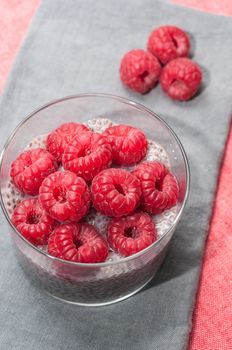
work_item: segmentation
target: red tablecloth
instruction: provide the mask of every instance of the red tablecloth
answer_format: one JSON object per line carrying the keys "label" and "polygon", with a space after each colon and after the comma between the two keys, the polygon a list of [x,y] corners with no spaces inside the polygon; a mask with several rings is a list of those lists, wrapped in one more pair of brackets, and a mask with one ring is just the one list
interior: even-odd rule
{"label": "red tablecloth", "polygon": [[[227,350],[232,349],[232,278],[231,274],[232,268],[232,222],[231,218],[232,196],[232,132],[231,130],[228,140],[219,180],[215,206],[208,238],[205,250],[202,272],[196,304],[193,316],[193,325],[189,345],[189,350]],[[2,90],[6,79],[21,43],[26,34],[32,18],[38,8],[40,0],[0,0],[0,93]],[[205,11],[223,15],[232,15],[232,0],[173,0],[173,2]]]}

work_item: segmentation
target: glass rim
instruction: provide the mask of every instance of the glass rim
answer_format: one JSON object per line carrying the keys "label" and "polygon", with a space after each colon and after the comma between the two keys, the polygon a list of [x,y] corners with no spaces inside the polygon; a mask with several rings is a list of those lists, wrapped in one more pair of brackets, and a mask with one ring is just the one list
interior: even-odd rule
{"label": "glass rim", "polygon": [[[144,249],[130,256],[124,257],[117,261],[109,261],[98,263],[83,263],[70,261],[55,257],[42,250],[35,246],[22,236],[20,232],[16,229],[11,220],[4,203],[2,195],[2,189],[0,192],[0,204],[3,212],[9,224],[20,239],[24,241],[29,246],[38,253],[41,254],[54,261],[69,265],[83,267],[104,267],[124,263],[141,256],[160,244],[171,232],[173,228],[177,225],[185,207],[189,196],[190,188],[190,169],[188,160],[183,146],[177,135],[167,123],[158,115],[150,109],[146,107],[142,104],[126,98],[112,94],[106,93],[81,93],[74,95],[69,95],[61,98],[55,99],[34,110],[17,125],[11,133],[4,144],[3,148],[0,155],[0,172],[1,174],[4,156],[7,149],[14,137],[23,125],[34,116],[41,111],[56,104],[69,100],[81,98],[103,98],[116,100],[127,105],[132,106],[140,111],[148,113],[152,118],[157,119],[167,128],[174,138],[180,149],[184,161],[186,177],[186,189],[183,201],[180,209],[171,226],[159,239]],[[0,190],[2,186],[0,182]]]}

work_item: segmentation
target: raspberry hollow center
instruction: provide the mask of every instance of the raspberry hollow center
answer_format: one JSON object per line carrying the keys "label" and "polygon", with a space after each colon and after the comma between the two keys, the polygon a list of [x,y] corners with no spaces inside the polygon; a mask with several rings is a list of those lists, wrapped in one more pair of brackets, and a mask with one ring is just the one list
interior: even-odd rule
{"label": "raspberry hollow center", "polygon": [[32,212],[28,214],[27,218],[26,223],[31,225],[34,224],[38,224],[39,222],[39,215],[35,215],[37,214],[34,212]]}
{"label": "raspberry hollow center", "polygon": [[81,247],[83,244],[82,240],[78,239],[79,238],[74,238],[73,242],[77,249]]}
{"label": "raspberry hollow center", "polygon": [[173,43],[176,48],[178,48],[178,44],[175,38],[176,37],[173,37],[171,38]]}
{"label": "raspberry hollow center", "polygon": [[148,71],[144,71],[143,73],[139,75],[139,78],[144,82],[147,76],[149,76],[149,72]]}
{"label": "raspberry hollow center", "polygon": [[55,189],[54,187],[53,194],[54,197],[58,202],[63,203],[66,201],[66,190],[62,187],[56,187]]}
{"label": "raspberry hollow center", "polygon": [[115,188],[120,194],[125,195],[125,193],[122,186],[120,184],[116,184],[115,187]]}
{"label": "raspberry hollow center", "polygon": [[85,148],[83,147],[80,151],[78,155],[78,157],[84,157],[90,155],[92,152],[90,148]]}
{"label": "raspberry hollow center", "polygon": [[132,238],[134,239],[139,237],[139,233],[136,227],[134,226],[130,227],[129,227],[125,229],[124,234],[125,237]]}
{"label": "raspberry hollow center", "polygon": [[155,186],[155,187],[157,190],[162,192],[163,188],[163,179],[158,179],[157,181],[156,179]]}

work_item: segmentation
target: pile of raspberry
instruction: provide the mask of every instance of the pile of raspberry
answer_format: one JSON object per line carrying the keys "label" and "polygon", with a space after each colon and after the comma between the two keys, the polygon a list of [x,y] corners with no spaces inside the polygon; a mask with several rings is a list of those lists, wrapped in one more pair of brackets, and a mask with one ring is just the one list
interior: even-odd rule
{"label": "pile of raspberry", "polygon": [[[176,179],[164,165],[157,161],[142,161],[147,153],[148,143],[146,137],[142,131],[134,127],[126,125],[115,125],[107,127],[104,133],[93,132],[85,125],[71,122],[63,124],[49,134],[46,139],[46,149],[36,148],[23,151],[12,163],[10,175],[15,185],[26,197],[15,206],[12,216],[12,222],[20,233],[30,242],[36,246],[46,246],[49,254],[62,259],[82,263],[97,263],[104,262],[112,250],[123,257],[137,253],[150,245],[157,240],[157,231],[152,216],[172,207],[176,204],[178,196],[178,185]],[[86,218],[90,207],[109,218],[106,238],[101,234],[96,227],[86,222]],[[131,167],[131,171],[126,170],[122,167]]]}
{"label": "pile of raspberry", "polygon": [[135,49],[130,51],[125,54],[121,61],[120,68],[120,77],[124,85],[135,91],[143,94],[146,93],[156,86],[159,81],[164,92],[173,99],[181,101],[185,101],[190,99],[198,92],[202,78],[202,73],[200,67],[188,57],[190,50],[190,41],[188,35],[181,29],[174,26],[166,25],[153,30],[148,39],[147,44],[147,51],[140,49]]}

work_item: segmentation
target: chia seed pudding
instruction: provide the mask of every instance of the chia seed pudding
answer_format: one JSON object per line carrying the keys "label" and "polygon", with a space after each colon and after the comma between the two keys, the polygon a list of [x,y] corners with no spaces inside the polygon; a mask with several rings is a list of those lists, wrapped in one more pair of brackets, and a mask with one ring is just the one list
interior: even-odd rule
{"label": "chia seed pudding", "polygon": [[[45,255],[41,260],[41,255],[35,249],[34,253],[29,245],[27,252],[21,250],[21,241],[18,237],[15,241],[17,247],[16,252],[26,274],[28,274],[35,284],[42,288],[49,293],[59,298],[67,300],[75,303],[78,299],[78,304],[86,304],[109,303],[116,298],[121,299],[127,294],[128,286],[132,291],[135,287],[139,291],[147,282],[147,278],[155,273],[163,260],[171,236],[165,238],[160,246],[156,248],[156,253],[150,256],[149,252],[134,259],[123,258],[117,253],[111,250],[107,259],[104,263],[79,266],[71,262],[67,262],[57,259],[52,259],[48,266]],[[157,231],[157,239],[161,238],[172,227],[178,212],[177,205],[170,209],[166,210],[160,214],[151,216]],[[28,197],[19,191],[10,179],[3,192],[3,198],[5,205],[10,218],[15,207],[23,198]],[[147,153],[143,161],[158,161],[162,163],[170,170],[170,163],[168,155],[162,146],[154,141],[148,139],[148,148]],[[110,219],[92,208],[84,220],[88,223],[96,227],[101,235],[106,236],[107,226]],[[93,132],[102,133],[110,126],[116,125],[108,119],[91,119],[85,123]],[[24,150],[40,147],[44,149],[47,135],[41,135],[31,140]],[[47,246],[36,247],[43,252],[47,253]],[[134,167],[120,167],[130,172]]]}

